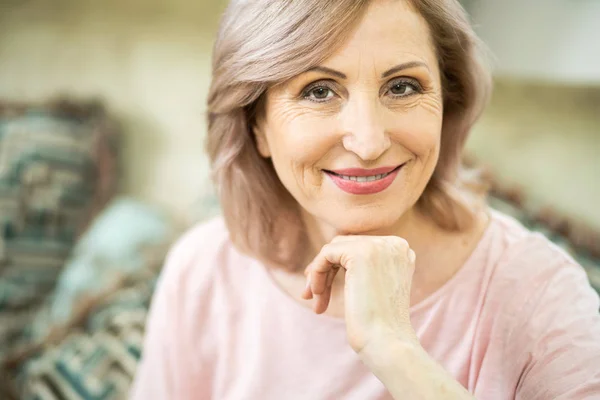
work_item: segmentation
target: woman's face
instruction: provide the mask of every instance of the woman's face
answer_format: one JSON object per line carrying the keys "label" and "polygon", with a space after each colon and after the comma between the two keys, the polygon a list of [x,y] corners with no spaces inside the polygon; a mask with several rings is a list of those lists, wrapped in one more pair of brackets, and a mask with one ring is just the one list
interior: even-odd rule
{"label": "woman's face", "polygon": [[375,232],[393,226],[412,208],[422,193],[434,170],[439,154],[443,109],[440,73],[426,22],[404,1],[373,1],[356,30],[342,47],[321,65],[269,90],[267,94],[264,115],[255,128],[259,151],[263,157],[271,157],[276,171],[282,183],[308,214],[343,234]]}

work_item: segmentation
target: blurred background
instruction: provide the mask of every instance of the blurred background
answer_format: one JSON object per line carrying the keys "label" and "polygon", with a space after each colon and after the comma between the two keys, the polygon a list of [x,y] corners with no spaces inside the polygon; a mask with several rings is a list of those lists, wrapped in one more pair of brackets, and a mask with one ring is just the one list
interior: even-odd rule
{"label": "blurred background", "polygon": [[[205,132],[205,102],[210,76],[210,51],[225,0],[0,0],[0,360],[5,359],[6,374],[0,373],[0,399],[5,388],[47,398],[121,398],[131,379],[139,356],[147,307],[166,249],[184,227],[217,211],[203,148]],[[495,188],[497,204],[577,255],[595,284],[600,282],[597,253],[600,215],[600,0],[463,0],[477,30],[493,54],[495,89],[491,103],[473,132],[467,146],[471,161],[485,168]],[[11,383],[17,374],[21,386]],[[56,326],[69,328],[56,334]]]}

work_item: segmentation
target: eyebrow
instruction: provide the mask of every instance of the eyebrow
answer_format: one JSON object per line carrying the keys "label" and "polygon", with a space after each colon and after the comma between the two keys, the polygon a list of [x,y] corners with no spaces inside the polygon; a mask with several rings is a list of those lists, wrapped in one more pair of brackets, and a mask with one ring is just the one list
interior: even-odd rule
{"label": "eyebrow", "polygon": [[425,67],[429,71],[429,67],[424,62],[416,61],[410,61],[412,62],[408,62],[401,64],[400,64],[388,70],[382,74],[382,78],[385,78],[397,72],[407,69],[418,67]]}
{"label": "eyebrow", "polygon": [[347,79],[347,76],[341,72],[326,67],[318,66],[309,69],[306,72],[314,71],[321,72],[338,77],[342,79]]}
{"label": "eyebrow", "polygon": [[[412,61],[410,62],[402,63],[388,70],[382,74],[382,78],[385,78],[397,72],[407,69],[418,67],[424,67],[429,70],[429,67],[424,62],[416,61]],[[305,71],[308,72],[315,71],[324,73],[341,78],[342,79],[347,79],[347,76],[343,73],[333,69],[321,66],[317,66]]]}

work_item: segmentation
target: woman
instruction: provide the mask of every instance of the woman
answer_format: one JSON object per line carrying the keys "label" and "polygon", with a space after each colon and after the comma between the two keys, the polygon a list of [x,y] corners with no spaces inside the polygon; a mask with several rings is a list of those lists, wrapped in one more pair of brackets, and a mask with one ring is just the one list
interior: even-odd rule
{"label": "woman", "polygon": [[468,133],[489,95],[489,74],[480,61],[480,46],[457,0],[258,0],[232,2],[224,16],[214,50],[213,80],[209,98],[208,150],[225,217],[195,227],[176,244],[169,257],[151,308],[142,360],[131,396],[136,399],[511,399],[569,399],[600,398],[600,331],[599,302],[580,265],[540,235],[528,232],[515,221],[485,207],[481,193],[460,168],[460,154]]}

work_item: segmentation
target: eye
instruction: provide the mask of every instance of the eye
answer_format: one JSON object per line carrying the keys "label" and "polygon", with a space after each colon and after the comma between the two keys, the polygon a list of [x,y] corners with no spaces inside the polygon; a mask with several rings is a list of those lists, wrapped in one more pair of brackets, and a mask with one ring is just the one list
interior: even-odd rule
{"label": "eye", "polygon": [[333,93],[329,88],[325,87],[318,87],[313,89],[312,89],[310,93],[315,99],[321,100],[326,99],[332,96],[334,94]]}
{"label": "eye", "polygon": [[398,83],[396,84],[390,88],[390,92],[395,95],[398,95],[403,96],[411,93],[415,90],[414,89],[413,87],[405,83]]}
{"label": "eye", "polygon": [[324,82],[319,82],[309,86],[303,90],[302,95],[303,98],[311,101],[318,102],[325,102],[329,100],[335,96],[335,93],[331,87]]}
{"label": "eye", "polygon": [[388,87],[388,92],[394,97],[405,97],[413,95],[413,94],[422,92],[422,89],[420,85],[416,80],[408,78],[402,78],[391,81]]}

